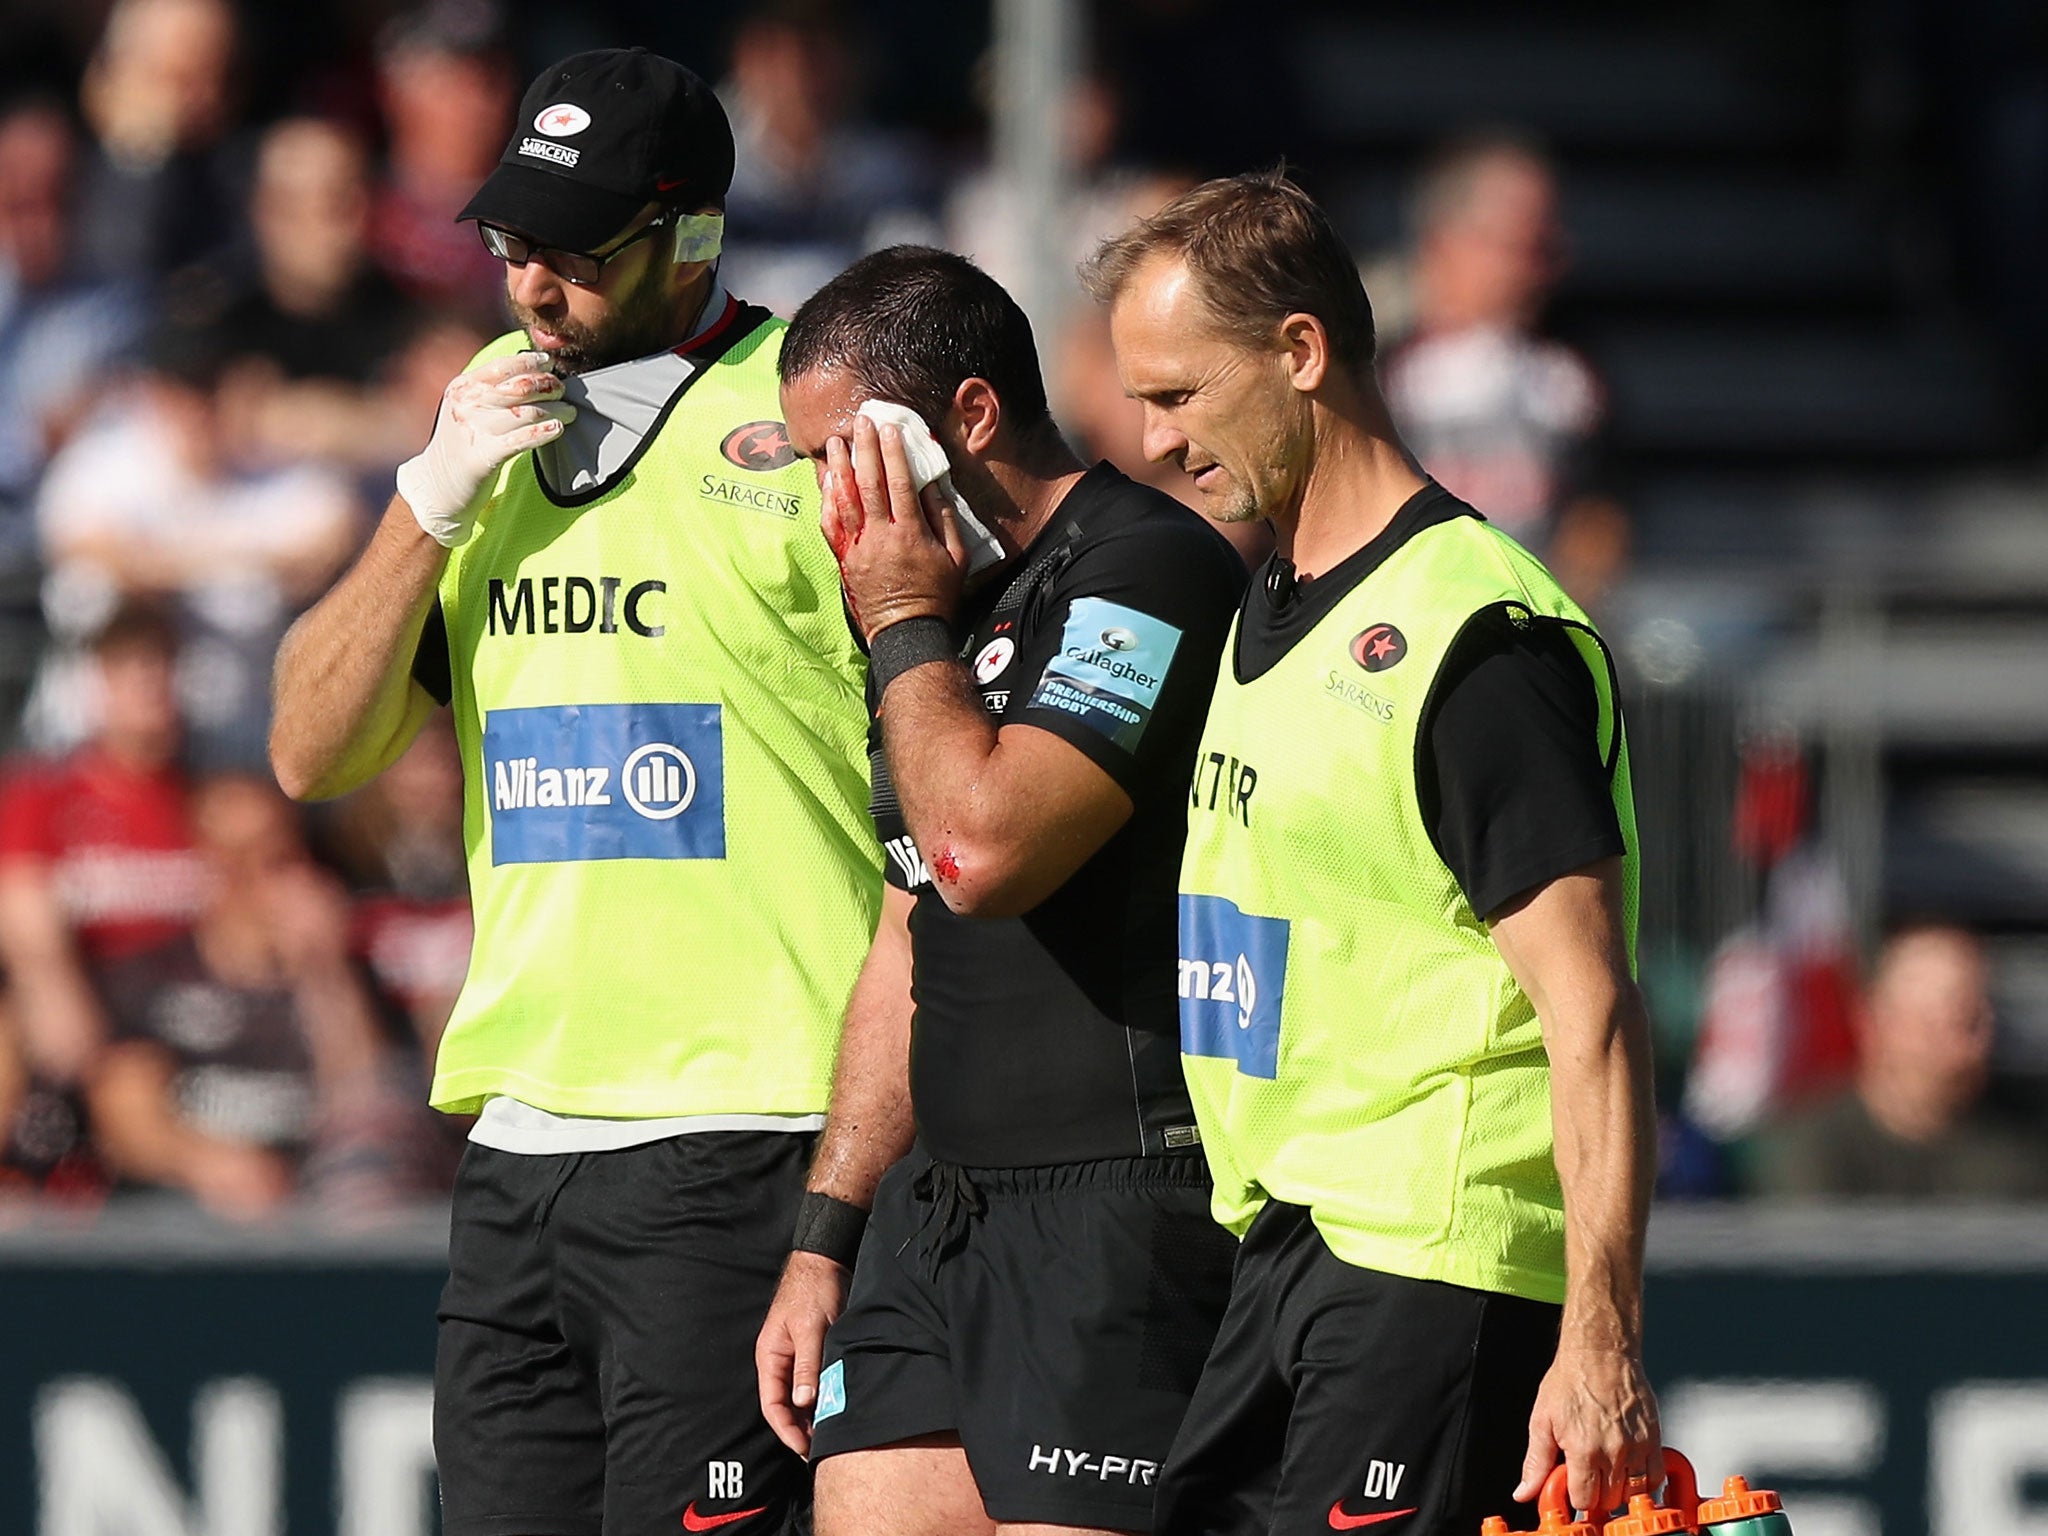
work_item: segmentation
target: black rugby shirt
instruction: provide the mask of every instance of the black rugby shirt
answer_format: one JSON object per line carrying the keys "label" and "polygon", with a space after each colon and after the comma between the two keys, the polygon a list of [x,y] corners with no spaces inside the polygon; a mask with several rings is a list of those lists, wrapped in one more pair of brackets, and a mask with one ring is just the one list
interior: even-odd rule
{"label": "black rugby shirt", "polygon": [[955,628],[986,708],[999,726],[1024,723],[1053,732],[1102,767],[1131,797],[1135,813],[1066,883],[1032,911],[1016,918],[963,918],[944,905],[908,835],[882,755],[879,722],[871,728],[875,825],[887,852],[886,878],[918,896],[911,922],[916,1010],[911,1051],[911,1091],[921,1144],[937,1160],[986,1167],[1034,1166],[1156,1154],[1194,1146],[1193,1115],[1180,1070],[1177,1012],[1177,889],[1190,775],[1223,644],[1247,577],[1235,551],[1195,513],[1102,463],[1075,484],[1029,549],[966,600]]}

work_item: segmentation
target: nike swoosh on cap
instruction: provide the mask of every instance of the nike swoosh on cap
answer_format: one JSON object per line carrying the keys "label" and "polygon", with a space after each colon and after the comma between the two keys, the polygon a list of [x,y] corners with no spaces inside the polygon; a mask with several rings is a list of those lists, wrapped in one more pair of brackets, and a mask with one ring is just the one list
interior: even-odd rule
{"label": "nike swoosh on cap", "polygon": [[1333,1504],[1329,1514],[1329,1525],[1336,1530],[1351,1530],[1415,1514],[1419,1507],[1393,1511],[1359,1515],[1352,1515],[1343,1511],[1341,1501]]}
{"label": "nike swoosh on cap", "polygon": [[692,1500],[683,1513],[681,1522],[684,1529],[691,1532],[703,1532],[712,1530],[765,1512],[768,1506],[714,1515],[698,1514]]}

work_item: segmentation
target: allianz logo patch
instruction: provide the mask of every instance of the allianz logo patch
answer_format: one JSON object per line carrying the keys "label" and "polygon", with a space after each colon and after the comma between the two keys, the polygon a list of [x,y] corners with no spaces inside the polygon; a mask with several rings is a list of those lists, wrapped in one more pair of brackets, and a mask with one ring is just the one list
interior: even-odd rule
{"label": "allianz logo patch", "polygon": [[1232,1059],[1244,1075],[1276,1079],[1290,929],[1288,920],[1246,914],[1225,898],[1183,893],[1179,900],[1180,949],[1178,991],[1182,1051],[1187,1056]]}
{"label": "allianz logo patch", "polygon": [[483,736],[484,782],[489,797],[493,864],[623,859],[688,859],[725,857],[721,706],[700,704],[628,704],[521,708],[487,711]]}

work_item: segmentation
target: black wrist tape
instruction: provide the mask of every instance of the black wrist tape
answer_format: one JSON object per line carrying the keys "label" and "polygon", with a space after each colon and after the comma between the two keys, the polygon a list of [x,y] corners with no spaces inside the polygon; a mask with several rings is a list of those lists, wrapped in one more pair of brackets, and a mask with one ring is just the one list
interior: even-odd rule
{"label": "black wrist tape", "polygon": [[958,646],[948,625],[937,617],[920,617],[900,621],[880,631],[870,643],[870,672],[875,684],[876,697],[880,698],[895,678],[916,667],[930,662],[957,660]]}
{"label": "black wrist tape", "polygon": [[822,1255],[851,1271],[870,1213],[857,1206],[823,1193],[808,1191],[802,1196],[791,1246],[793,1250]]}

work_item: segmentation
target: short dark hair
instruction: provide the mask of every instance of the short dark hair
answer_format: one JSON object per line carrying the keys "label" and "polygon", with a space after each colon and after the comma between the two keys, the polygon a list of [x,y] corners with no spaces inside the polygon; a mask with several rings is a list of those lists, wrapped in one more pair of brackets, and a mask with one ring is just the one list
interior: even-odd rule
{"label": "short dark hair", "polygon": [[844,368],[878,397],[908,406],[936,427],[946,414],[961,383],[970,378],[984,378],[998,394],[1008,430],[1025,440],[1053,429],[1029,320],[1012,297],[968,258],[930,247],[898,244],[863,257],[816,292],[797,310],[783,339],[778,370],[785,382],[828,366]]}
{"label": "short dark hair", "polygon": [[1356,262],[1328,214],[1280,169],[1212,180],[1196,186],[1122,234],[1105,240],[1082,267],[1082,280],[1098,301],[1113,302],[1141,263],[1156,252],[1179,258],[1197,278],[1196,293],[1223,332],[1244,346],[1262,350],[1276,345],[1276,328],[1289,313],[1306,313],[1323,322],[1338,357],[1359,376],[1369,376],[1376,349],[1373,315]]}

